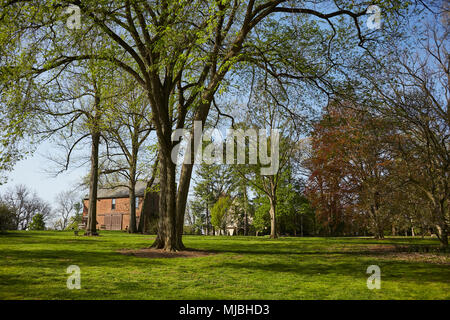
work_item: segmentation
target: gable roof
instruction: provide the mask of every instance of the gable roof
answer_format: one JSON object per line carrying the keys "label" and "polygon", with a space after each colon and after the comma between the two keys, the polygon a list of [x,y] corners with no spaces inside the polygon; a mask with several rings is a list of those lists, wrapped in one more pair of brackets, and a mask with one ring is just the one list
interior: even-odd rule
{"label": "gable roof", "polygon": [[[103,188],[99,188],[97,192],[97,199],[118,198],[128,198],[129,196],[129,188],[125,186],[117,186],[119,187]],[[146,189],[147,182],[143,181],[137,181],[135,188],[135,191],[136,197],[143,197]],[[152,186],[154,186],[158,183],[157,179],[156,178]],[[88,195],[87,195],[83,198],[86,200],[90,199]]]}

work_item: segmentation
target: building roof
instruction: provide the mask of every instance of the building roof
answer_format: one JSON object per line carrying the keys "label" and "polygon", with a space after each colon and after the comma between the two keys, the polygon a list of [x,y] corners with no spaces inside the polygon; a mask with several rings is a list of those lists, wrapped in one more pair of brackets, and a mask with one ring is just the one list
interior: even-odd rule
{"label": "building roof", "polygon": [[[120,186],[108,188],[99,188],[97,192],[97,199],[114,198],[128,198],[129,196],[129,188],[123,185]],[[143,197],[146,187],[147,182],[143,181],[138,181],[136,184],[135,189],[135,193],[137,197]],[[158,183],[157,179],[156,178],[152,186],[154,186]],[[89,199],[89,195],[86,195],[83,199],[88,200]]]}

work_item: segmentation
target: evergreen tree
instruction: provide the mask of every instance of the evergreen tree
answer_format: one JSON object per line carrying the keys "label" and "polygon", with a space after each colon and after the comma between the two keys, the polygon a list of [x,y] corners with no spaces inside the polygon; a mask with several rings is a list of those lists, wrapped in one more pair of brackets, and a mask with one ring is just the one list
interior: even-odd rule
{"label": "evergreen tree", "polygon": [[39,214],[34,215],[31,223],[29,227],[30,230],[45,230],[45,224],[44,217],[42,214],[38,213]]}

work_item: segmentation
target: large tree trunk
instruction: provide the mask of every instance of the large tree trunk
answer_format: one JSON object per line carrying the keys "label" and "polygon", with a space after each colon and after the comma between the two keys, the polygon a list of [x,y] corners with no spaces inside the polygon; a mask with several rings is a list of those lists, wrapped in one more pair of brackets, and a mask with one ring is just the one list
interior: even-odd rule
{"label": "large tree trunk", "polygon": [[183,230],[187,199],[189,190],[192,172],[193,164],[183,164],[181,171],[176,201],[176,220],[177,228],[176,226],[177,242],[177,246],[183,249],[185,248],[182,241]]}
{"label": "large tree trunk", "polygon": [[130,213],[130,217],[128,231],[130,233],[135,233],[137,232],[136,221],[136,198],[135,189],[136,183],[133,178],[131,178],[130,183],[129,197]]}
{"label": "large tree trunk", "polygon": [[373,221],[374,227],[374,235],[375,239],[379,240],[383,240],[384,238],[384,228],[380,220],[381,220],[378,209],[376,205],[371,205],[370,208],[371,216]]}
{"label": "large tree trunk", "polygon": [[152,247],[169,251],[176,251],[184,249],[184,247],[181,242],[181,236],[177,237],[178,228],[177,227],[176,210],[177,196],[175,179],[176,177],[176,166],[172,161],[170,155],[170,151],[167,155],[167,150],[163,150],[164,148],[160,146],[160,186],[159,209],[158,231],[156,239],[152,246]]}
{"label": "large tree trunk", "polygon": [[[191,163],[182,165],[179,181],[178,191],[175,183],[176,175],[176,165],[172,160],[171,156],[173,144],[171,140],[172,130],[171,123],[169,119],[161,115],[161,123],[155,123],[158,138],[159,148],[160,172],[160,197],[158,229],[157,238],[151,247],[162,249],[169,251],[177,251],[185,249],[182,239],[186,205],[194,161],[195,147],[191,149]],[[217,88],[213,87],[216,89],[208,91],[208,94],[202,95],[202,99],[208,102],[200,105],[194,120],[200,121],[203,125],[208,114],[213,95]],[[194,146],[194,129],[192,129],[190,134],[192,143]],[[168,106],[168,101],[165,101],[166,105]]]}
{"label": "large tree trunk", "polygon": [[157,200],[158,204],[153,208],[151,207],[155,204],[154,193],[150,192],[147,192],[144,197],[144,199],[141,211],[141,215],[139,221],[138,232],[145,234],[157,234],[157,227],[159,216],[158,206],[159,202],[159,197]]}
{"label": "large tree trunk", "polygon": [[146,190],[145,190],[143,199],[143,203],[141,208],[141,212],[139,220],[138,228],[138,232],[141,233],[151,233],[153,228],[151,228],[152,223],[154,223],[150,210],[153,201],[152,194],[150,190],[151,187],[153,183],[153,179],[152,181],[147,182]]}
{"label": "large tree trunk", "polygon": [[147,195],[147,191],[144,192],[143,202],[142,206],[139,220],[137,230],[138,233],[144,233],[144,225],[147,218],[148,220],[148,217],[146,217],[146,212],[148,211],[144,211],[144,209],[148,204]]}
{"label": "large tree trunk", "polygon": [[90,186],[89,189],[89,199],[88,218],[85,235],[90,236],[98,235],[97,230],[97,222],[96,218],[97,208],[97,199],[98,177],[98,159],[99,149],[100,133],[94,129],[92,135],[91,158]]}
{"label": "large tree trunk", "polygon": [[130,179],[129,182],[129,193],[130,217],[128,231],[130,233],[137,233],[137,229],[136,206],[136,182],[137,160],[139,148],[137,143],[133,138],[132,148],[131,165],[130,163],[129,174]]}
{"label": "large tree trunk", "polygon": [[150,210],[151,202],[153,201],[151,189],[157,174],[157,170],[159,162],[158,156],[153,164],[152,177],[147,181],[146,188],[144,192],[143,202],[141,210],[141,213],[139,221],[138,230],[139,233],[149,233],[152,231],[150,227],[153,221]]}

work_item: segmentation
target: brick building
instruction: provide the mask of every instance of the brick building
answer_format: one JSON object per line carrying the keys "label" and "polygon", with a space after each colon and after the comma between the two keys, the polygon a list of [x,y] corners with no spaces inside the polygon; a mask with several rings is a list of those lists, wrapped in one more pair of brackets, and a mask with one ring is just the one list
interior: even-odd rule
{"label": "brick building", "polygon": [[[127,230],[129,225],[130,217],[130,212],[129,189],[126,187],[117,187],[113,189],[98,189],[97,210],[97,229],[104,230]],[[142,181],[139,181],[136,186],[136,206],[137,226],[138,224],[141,213],[146,183]],[[147,214],[148,217],[158,215],[158,195],[155,191],[147,194],[149,198],[150,204]],[[83,224],[87,224],[89,202],[89,198],[86,196],[83,200]]]}

